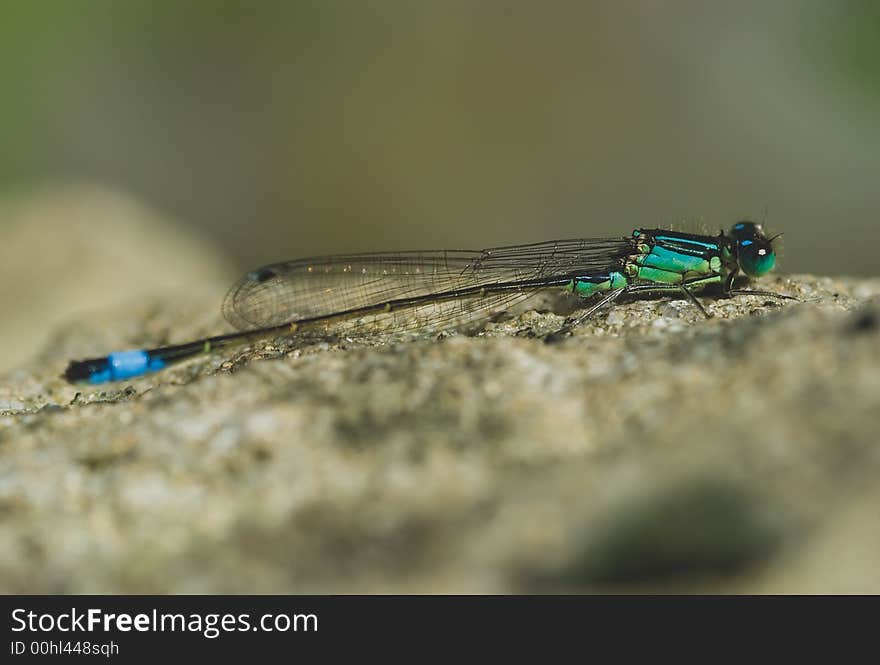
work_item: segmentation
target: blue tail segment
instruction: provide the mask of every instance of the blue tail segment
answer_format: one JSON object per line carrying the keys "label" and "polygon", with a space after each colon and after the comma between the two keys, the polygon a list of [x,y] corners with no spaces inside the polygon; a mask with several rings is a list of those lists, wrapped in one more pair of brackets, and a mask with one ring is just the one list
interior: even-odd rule
{"label": "blue tail segment", "polygon": [[65,372],[64,378],[73,383],[87,383],[94,384],[131,379],[166,368],[166,361],[144,350],[133,350],[114,353],[102,358],[80,361],[71,361]]}
{"label": "blue tail segment", "polygon": [[[104,357],[70,362],[63,376],[68,382],[95,384],[131,379],[162,370],[173,364],[192,358],[218,348],[223,348],[232,344],[239,344],[255,337],[254,331],[245,331],[201,339],[183,344],[146,349],[117,352]],[[289,329],[287,324],[259,331],[257,336],[278,334]]]}

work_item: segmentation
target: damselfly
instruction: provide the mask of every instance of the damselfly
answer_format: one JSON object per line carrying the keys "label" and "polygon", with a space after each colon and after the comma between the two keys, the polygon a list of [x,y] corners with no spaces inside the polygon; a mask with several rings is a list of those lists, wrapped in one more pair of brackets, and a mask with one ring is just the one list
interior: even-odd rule
{"label": "damselfly", "polygon": [[104,357],[69,363],[64,376],[70,382],[98,383],[125,380],[164,369],[170,365],[214,350],[290,335],[307,337],[337,335],[355,338],[412,330],[449,328],[486,317],[547,288],[564,289],[591,301],[590,307],[554,334],[565,332],[625,295],[649,292],[684,296],[708,317],[709,315],[695,295],[709,285],[719,285],[723,296],[751,294],[779,298],[792,298],[774,292],[734,289],[734,281],[740,274],[753,279],[767,274],[775,266],[776,254],[760,224],[743,220],[715,237],[656,229],[636,229],[630,236],[552,241],[471,251],[460,250],[354,254],[302,259],[268,265],[244,275],[230,290],[222,305],[223,316],[239,331],[177,345],[113,353]]}

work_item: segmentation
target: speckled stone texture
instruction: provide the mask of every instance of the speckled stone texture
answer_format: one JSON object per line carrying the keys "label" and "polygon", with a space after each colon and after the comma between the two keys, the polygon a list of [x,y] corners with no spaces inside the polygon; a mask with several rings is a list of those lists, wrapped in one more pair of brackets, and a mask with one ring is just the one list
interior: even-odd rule
{"label": "speckled stone texture", "polygon": [[615,306],[553,345],[539,338],[562,324],[566,305],[550,299],[468,335],[456,333],[380,343],[283,341],[205,357],[154,376],[118,385],[73,388],[58,377],[68,359],[144,344],[167,333],[175,341],[221,331],[211,304],[142,303],[67,326],[29,367],[7,374],[0,383],[0,586],[3,592],[215,593],[476,592],[880,592],[880,281],[786,276],[761,280],[761,287],[798,296],[800,303],[753,297],[704,301],[715,316],[707,321],[685,300],[640,300]]}

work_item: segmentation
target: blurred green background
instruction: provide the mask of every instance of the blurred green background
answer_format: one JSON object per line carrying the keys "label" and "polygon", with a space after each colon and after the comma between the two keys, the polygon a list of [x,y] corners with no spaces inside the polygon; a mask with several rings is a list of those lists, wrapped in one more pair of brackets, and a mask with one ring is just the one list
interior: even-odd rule
{"label": "blurred green background", "polygon": [[[800,0],[720,2],[689,0],[618,2],[406,0],[223,1],[3,0],[0,4],[0,195],[8,199],[51,183],[86,182],[132,197],[178,223],[182,233],[219,249],[237,271],[279,259],[329,252],[434,247],[477,247],[565,237],[628,233],[636,225],[715,231],[742,217],[765,218],[771,231],[784,233],[781,266],[787,272],[876,275],[872,238],[880,198],[880,3]],[[45,259],[52,243],[66,242],[64,215],[28,217],[35,240],[15,250],[27,267],[2,267],[4,283],[50,277],[76,284],[79,275]],[[81,293],[85,302],[101,301],[101,292]],[[0,215],[0,231],[8,232],[12,217]],[[149,284],[149,269],[133,278]]]}

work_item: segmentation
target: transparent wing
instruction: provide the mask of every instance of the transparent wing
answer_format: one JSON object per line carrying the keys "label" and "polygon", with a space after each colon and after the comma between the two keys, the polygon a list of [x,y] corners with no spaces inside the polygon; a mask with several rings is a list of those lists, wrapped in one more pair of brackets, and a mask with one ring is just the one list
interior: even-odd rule
{"label": "transparent wing", "polygon": [[230,290],[223,303],[223,314],[232,325],[241,330],[261,328],[354,310],[363,310],[388,304],[388,311],[362,311],[347,319],[322,322],[320,328],[333,327],[350,335],[429,328],[444,329],[486,317],[532,295],[548,281],[606,271],[619,267],[634,248],[629,238],[554,241],[473,251],[454,250],[422,252],[371,253],[309,258],[272,264],[247,273]]}

